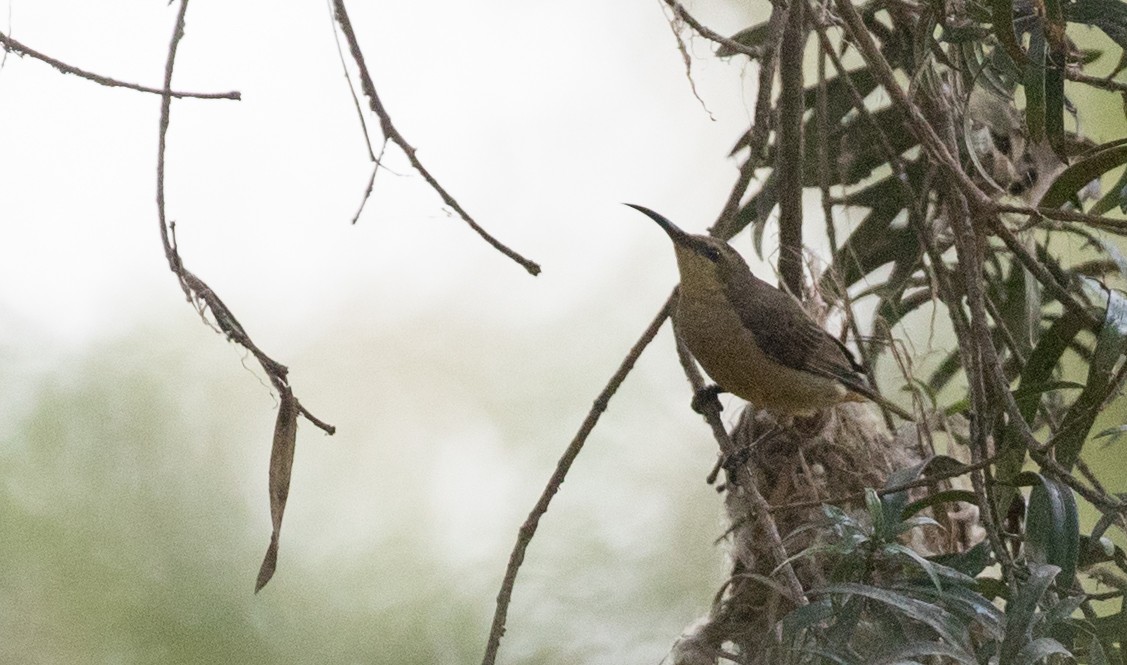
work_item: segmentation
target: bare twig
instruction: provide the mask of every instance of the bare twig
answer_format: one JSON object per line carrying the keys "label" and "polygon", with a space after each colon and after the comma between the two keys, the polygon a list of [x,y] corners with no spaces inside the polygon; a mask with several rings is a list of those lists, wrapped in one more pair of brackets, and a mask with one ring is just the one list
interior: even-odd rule
{"label": "bare twig", "polygon": [[494,248],[520,265],[532,275],[537,275],[542,270],[538,264],[525,258],[496,239],[475,221],[425,167],[418,158],[415,150],[393,124],[390,116],[379,97],[376,91],[346,9],[343,0],[333,0],[334,14],[337,22],[349,46],[349,51],[358,68],[361,82],[361,89],[368,98],[370,110],[379,118],[382,132],[385,138],[396,144],[405,154],[413,167],[442,199],[445,204],[454,211],[483,239]]}
{"label": "bare twig", "polygon": [[[931,486],[947,480],[985,469],[995,463],[997,456],[991,456],[970,464],[961,465],[957,468],[947,472],[930,474],[923,478],[876,490],[879,497],[907,490]],[[770,510],[774,513],[793,510],[807,509],[825,504],[832,505],[838,505],[861,502],[866,497],[866,491],[862,490],[851,494],[817,500],[812,500],[771,506]]]}
{"label": "bare twig", "polygon": [[708,108],[706,103],[697,90],[695,80],[692,74],[692,56],[687,45],[681,35],[678,23],[676,19],[669,21],[670,29],[674,37],[685,68],[685,75],[691,91],[693,95],[701,105],[703,109],[709,116],[712,121],[716,118]]}
{"label": "bare twig", "polygon": [[[230,340],[247,349],[257,360],[280,397],[280,403],[271,456],[269,483],[273,530],[268,548],[256,581],[255,591],[260,590],[272,577],[276,562],[282,516],[288,495],[293,452],[296,439],[297,418],[300,414],[328,434],[335,433],[335,427],[318,419],[302,406],[293,394],[287,378],[288,368],[268,356],[253,342],[230,310],[208,285],[185,268],[175,243],[174,226],[166,217],[164,177],[172,92],[164,92],[161,97],[158,143],[157,172],[157,204],[161,238],[166,258],[187,298],[202,315],[209,309],[217,327]],[[164,76],[164,91],[170,91],[177,48],[183,37],[188,0],[181,0],[173,35],[169,45]]]}
{"label": "bare twig", "polygon": [[789,7],[787,20],[780,48],[779,66],[780,76],[779,113],[776,144],[777,150],[775,173],[777,180],[779,244],[778,267],[782,287],[798,298],[803,298],[803,159],[804,89],[803,62],[808,33],[805,18],[806,0],[793,0]]}
{"label": "bare twig", "polygon": [[1127,93],[1127,84],[1104,78],[1091,76],[1083,73],[1076,69],[1069,67],[1064,69],[1065,78],[1071,81],[1082,83],[1105,90],[1114,92]]}
{"label": "bare twig", "polygon": [[[972,403],[972,411],[970,420],[971,440],[970,450],[972,463],[977,463],[989,457],[989,423],[996,413],[990,395],[1001,396],[1008,406],[1012,403],[1019,422],[1014,424],[1036,445],[1036,440],[1018,411],[1007,385],[998,379],[1002,371],[989,329],[983,286],[983,249],[986,240],[975,230],[982,228],[974,224],[970,205],[962,191],[949,182],[946,193],[947,215],[954,236],[958,270],[962,270],[964,291],[970,315],[970,336],[959,340],[960,345],[968,350],[963,357],[970,361],[966,368]],[[1008,586],[1014,591],[1013,561],[1004,545],[989,478],[984,472],[977,471],[970,474],[972,485],[979,502],[981,521]]]}
{"label": "bare twig", "polygon": [[745,55],[752,59],[762,58],[764,54],[763,49],[747,46],[722,35],[708,28],[695,19],[677,0],[663,0],[672,10],[675,17],[683,21],[704,38],[726,47],[737,53]]}
{"label": "bare twig", "polygon": [[93,81],[101,85],[109,87],[120,87],[142,92],[179,98],[218,99],[241,100],[241,93],[237,91],[218,93],[197,93],[172,91],[167,88],[162,90],[122,81],[90,72],[75,67],[39,52],[27,46],[7,35],[0,33],[0,45],[4,50],[38,59],[65,74],[70,74]]}
{"label": "bare twig", "polygon": [[536,532],[540,520],[547,511],[552,499],[559,490],[569,470],[601,416],[608,406],[610,400],[632,369],[643,351],[647,347],[671,313],[674,300],[672,294],[631,349],[616,371],[596,399],[576,434],[557,462],[556,468],[542,492],[538,500],[518,532],[518,537],[511,554],[497,599],[496,606],[482,664],[492,665],[496,660],[517,575],[522,564],[528,547]]}
{"label": "bare twig", "polygon": [[1046,219],[1062,222],[1080,223],[1120,235],[1127,235],[1127,220],[1114,218],[1058,208],[1044,207],[1034,207],[1022,205],[1016,205],[998,202],[991,207],[996,211],[1022,214],[1030,216],[1029,224],[1022,226],[1033,225],[1039,223]]}
{"label": "bare twig", "polygon": [[[351,225],[357,223],[372,193],[375,178],[381,165],[382,158],[388,144],[388,137],[384,136],[378,158],[373,150],[371,138],[368,130],[367,121],[361,108],[360,102],[350,73],[348,69],[340,43],[339,35],[335,29],[333,34],[338,56],[361,127],[366,149],[373,166],[360,203],[351,221]],[[330,13],[332,8],[330,3]]]}
{"label": "bare twig", "polygon": [[896,79],[892,68],[876,44],[851,0],[834,0],[836,6],[852,41],[856,44],[877,80],[890,96],[893,102],[902,109],[914,135],[935,162],[963,192],[972,207],[988,206],[990,200],[961,168],[958,160],[935,130]]}
{"label": "bare twig", "polygon": [[1018,260],[1034,277],[1043,286],[1056,298],[1060,301],[1063,307],[1072,315],[1080,317],[1087,327],[1094,330],[1099,328],[1100,323],[1082,303],[1062,285],[1055,278],[1017,239],[1001,220],[995,216],[988,216],[984,219],[993,225],[993,234],[1000,238],[1009,250]]}
{"label": "bare twig", "polygon": [[750,156],[741,167],[740,175],[716,221],[709,229],[709,234],[728,241],[738,231],[733,223],[746,190],[762,160],[772,127],[772,101],[773,81],[779,49],[786,23],[787,12],[785,7],[775,6],[768,21],[767,46],[759,62],[758,89],[753,122],[747,141]]}

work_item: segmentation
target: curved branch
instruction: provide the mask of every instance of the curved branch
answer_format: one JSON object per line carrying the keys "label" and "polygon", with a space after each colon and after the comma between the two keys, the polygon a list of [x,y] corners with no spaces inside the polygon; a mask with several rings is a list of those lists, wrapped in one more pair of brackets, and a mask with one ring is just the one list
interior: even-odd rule
{"label": "curved branch", "polygon": [[571,442],[558,461],[556,468],[532,510],[519,530],[517,541],[511,553],[499,593],[482,665],[493,665],[496,660],[501,638],[505,631],[507,615],[517,575],[522,564],[528,547],[537,529],[539,521],[547,511],[552,498],[559,490],[569,470],[614,394],[623,382],[644,350],[648,346],[671,313],[674,300],[672,294],[631,349],[624,360],[595,400],[591,409]]}
{"label": "curved branch", "polygon": [[348,43],[350,52],[359,70],[362,92],[368,97],[370,109],[379,119],[384,137],[397,145],[405,154],[413,167],[442,199],[445,204],[456,212],[479,236],[496,249],[523,267],[526,271],[535,276],[542,270],[538,264],[524,257],[497,240],[474,220],[423,165],[416,155],[416,151],[394,125],[389,114],[383,105],[376,91],[350,20],[342,0],[333,0],[335,18]]}

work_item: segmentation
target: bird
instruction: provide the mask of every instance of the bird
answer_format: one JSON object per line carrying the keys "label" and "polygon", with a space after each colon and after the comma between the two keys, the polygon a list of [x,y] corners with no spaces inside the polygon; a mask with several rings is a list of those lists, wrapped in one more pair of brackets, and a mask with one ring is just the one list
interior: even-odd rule
{"label": "bird", "polygon": [[701,399],[726,391],[778,416],[806,416],[844,402],[874,401],[907,420],[913,420],[912,414],[889,402],[869,386],[863,370],[846,346],[815,322],[795,297],[756,277],[740,254],[726,242],[713,236],[689,234],[661,215],[645,207],[627,203],[656,222],[673,241],[680,277],[677,300],[673,314],[676,333],[706,372],[718,384],[704,389],[692,401],[697,409]]}

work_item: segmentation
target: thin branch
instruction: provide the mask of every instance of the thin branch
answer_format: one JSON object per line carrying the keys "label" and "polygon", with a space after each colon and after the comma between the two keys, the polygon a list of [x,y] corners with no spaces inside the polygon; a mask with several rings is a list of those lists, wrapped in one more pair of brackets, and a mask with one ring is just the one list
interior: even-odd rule
{"label": "thin branch", "polygon": [[382,132],[386,139],[396,144],[405,154],[413,167],[442,199],[445,204],[454,211],[483,239],[494,248],[520,265],[532,275],[537,275],[542,270],[538,264],[525,258],[493,237],[470,216],[453,197],[424,166],[417,157],[415,148],[411,146],[393,124],[389,114],[383,105],[376,91],[350,20],[342,0],[333,0],[336,20],[349,45],[350,54],[358,67],[363,94],[368,97],[370,110],[379,118]]}
{"label": "thin branch", "polygon": [[[767,536],[775,564],[783,576],[790,599],[797,607],[809,604],[805,592],[790,561],[777,526],[771,514],[771,506],[759,490],[758,483],[754,474],[747,464],[740,464],[736,471],[738,480],[737,487],[747,492]],[[721,421],[719,403],[715,400],[707,400],[702,406],[702,414],[709,425],[718,444],[723,460],[738,452],[735,445]],[[704,388],[704,380],[691,355],[679,336],[675,335],[679,360],[695,394]]]}
{"label": "thin branch", "polygon": [[1071,81],[1082,83],[1105,90],[1114,92],[1127,93],[1127,84],[1104,78],[1087,75],[1076,69],[1070,68],[1065,68],[1064,71],[1065,78]]}
{"label": "thin branch", "polygon": [[[366,149],[373,166],[360,203],[351,221],[353,225],[357,223],[372,193],[376,176],[381,165],[382,158],[386,150],[388,138],[384,136],[381,146],[379,158],[375,155],[367,125],[355,87],[352,77],[348,69],[341,46],[338,32],[334,29],[333,34],[338,56],[361,127]],[[332,8],[330,3],[329,8],[331,14]]]}
{"label": "thin branch", "polygon": [[891,66],[876,44],[851,0],[834,0],[851,40],[858,48],[877,80],[890,96],[893,102],[902,109],[914,135],[931,157],[958,186],[973,207],[987,206],[991,201],[961,168],[957,157],[957,153],[953,154],[920,110],[897,81]]}
{"label": "thin branch", "polygon": [[673,10],[675,17],[683,21],[703,37],[736,52],[747,56],[752,59],[760,59],[764,54],[763,49],[747,46],[722,35],[708,28],[695,19],[677,0],[663,0]]}
{"label": "thin branch", "polygon": [[[991,456],[974,463],[961,465],[957,468],[947,472],[931,474],[916,480],[876,490],[879,497],[912,489],[932,486],[946,480],[969,474],[990,467],[996,460],[998,456]],[[865,489],[846,495],[818,500],[813,500],[777,505],[770,508],[771,512],[778,512],[807,509],[825,504],[834,505],[841,505],[863,501],[866,494]]]}
{"label": "thin branch", "polygon": [[[1015,426],[1033,443],[1037,443],[1020,413],[1002,374],[1002,369],[989,327],[989,318],[985,304],[983,251],[986,244],[984,230],[972,214],[972,207],[964,192],[949,181],[945,193],[947,218],[953,234],[957,259],[956,268],[962,272],[963,290],[969,311],[970,336],[959,339],[959,345],[968,348],[965,357],[970,363],[966,368],[972,406],[970,421],[971,439],[970,451],[972,463],[977,463],[990,456],[990,424],[997,415],[996,404],[991,401],[990,396],[1000,396],[1006,404],[1010,417],[1018,416]],[[991,477],[982,470],[969,475],[979,503],[981,521],[1008,585],[1014,590],[1013,561],[1005,547],[993,497]],[[944,115],[944,120],[950,124],[950,116]]]}
{"label": "thin branch", "polygon": [[1121,500],[1088,487],[1082,483],[1067,469],[1053,458],[1048,456],[1037,456],[1035,459],[1042,469],[1063,482],[1104,513],[1112,513],[1123,514],[1127,509],[1127,505]]}
{"label": "thin branch", "polygon": [[596,399],[576,434],[558,461],[555,469],[538,500],[518,532],[518,537],[511,554],[497,599],[495,611],[482,664],[492,665],[496,660],[517,575],[524,560],[527,549],[538,527],[539,521],[548,510],[551,500],[559,490],[571,466],[583,448],[588,437],[608,406],[611,399],[633,368],[644,349],[648,346],[672,311],[674,301],[672,294],[631,349],[616,371]]}
{"label": "thin branch", "polygon": [[769,45],[759,62],[758,88],[753,123],[748,136],[749,157],[741,167],[740,175],[717,219],[709,229],[709,234],[727,241],[738,232],[733,223],[739,210],[742,199],[765,153],[765,149],[772,127],[772,101],[773,81],[779,49],[786,23],[787,11],[776,4],[768,21],[768,35],[765,43]]}
{"label": "thin branch", "polygon": [[241,93],[237,91],[221,93],[197,93],[172,91],[167,87],[163,90],[122,81],[83,70],[41,53],[27,46],[7,35],[0,33],[0,47],[21,56],[29,56],[45,63],[65,74],[71,74],[97,83],[107,87],[120,87],[147,93],[180,98],[215,99],[241,100]]}
{"label": "thin branch", "polygon": [[[205,310],[210,310],[217,328],[231,341],[247,349],[258,361],[280,398],[280,402],[271,455],[269,482],[270,505],[273,529],[269,545],[256,581],[255,591],[260,590],[269,580],[275,570],[282,516],[289,490],[298,414],[303,416],[331,436],[336,428],[313,416],[294,396],[287,378],[288,368],[267,355],[252,341],[231,311],[208,285],[185,268],[176,246],[174,222],[167,221],[165,199],[165,167],[172,92],[162,93],[159,123],[157,169],[157,204],[161,238],[166,259],[188,300],[204,318]],[[177,48],[183,37],[188,0],[181,0],[173,35],[169,44],[164,76],[164,91],[170,91]]]}
{"label": "thin branch", "polygon": [[986,216],[985,220],[993,225],[992,232],[999,237],[1010,251],[1018,260],[1034,277],[1041,284],[1059,301],[1070,314],[1080,317],[1088,328],[1094,330],[1099,328],[1101,324],[1099,320],[1062,285],[1055,278],[1017,239],[1001,220],[995,216]]}
{"label": "thin branch", "polygon": [[1127,235],[1127,220],[1114,218],[1058,208],[1044,207],[1036,207],[1003,203],[995,203],[991,208],[996,211],[1028,215],[1030,219],[1027,225],[1037,224],[1045,219],[1049,219],[1060,222],[1069,222],[1083,224],[1121,235]]}
{"label": "thin branch", "polygon": [[780,49],[779,68],[780,75],[779,114],[776,143],[775,174],[777,178],[779,245],[778,268],[782,287],[798,298],[803,298],[803,159],[804,89],[803,62],[808,33],[805,18],[806,0],[794,0],[790,5]]}
{"label": "thin branch", "polygon": [[[193,303],[202,314],[205,308],[211,312],[219,329],[232,341],[245,348],[254,355],[268,376],[275,389],[282,393],[290,390],[287,378],[288,368],[270,357],[255,344],[232,312],[212,289],[202,280],[186,269],[180,256],[174,238],[174,224],[167,221],[165,199],[165,171],[168,127],[169,128],[172,93],[162,95],[159,126],[157,170],[157,210],[163,249],[171,271],[177,276],[180,285],[188,300]],[[164,90],[170,90],[177,48],[184,33],[184,24],[188,0],[181,0],[176,26],[169,47],[164,76]],[[336,428],[314,417],[299,403],[298,411],[326,433],[333,434]]]}

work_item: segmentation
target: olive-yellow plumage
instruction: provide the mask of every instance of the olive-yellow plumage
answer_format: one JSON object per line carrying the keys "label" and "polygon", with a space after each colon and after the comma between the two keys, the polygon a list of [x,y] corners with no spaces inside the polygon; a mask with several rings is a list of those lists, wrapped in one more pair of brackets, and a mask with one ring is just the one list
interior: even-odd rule
{"label": "olive-yellow plumage", "polygon": [[692,354],[720,388],[778,415],[805,414],[846,401],[876,400],[902,417],[910,419],[910,414],[890,404],[868,387],[862,369],[843,345],[813,321],[796,298],[755,277],[741,256],[727,242],[708,236],[688,234],[658,213],[637,205],[627,204],[655,220],[673,241],[681,280],[674,318],[676,331]]}

